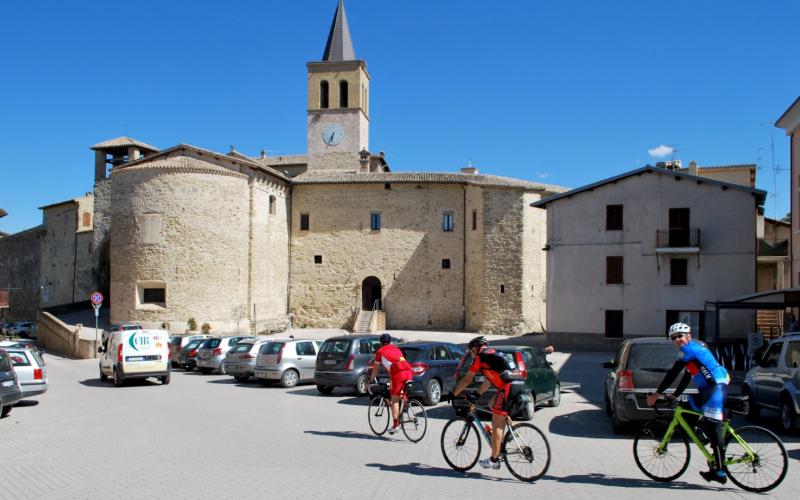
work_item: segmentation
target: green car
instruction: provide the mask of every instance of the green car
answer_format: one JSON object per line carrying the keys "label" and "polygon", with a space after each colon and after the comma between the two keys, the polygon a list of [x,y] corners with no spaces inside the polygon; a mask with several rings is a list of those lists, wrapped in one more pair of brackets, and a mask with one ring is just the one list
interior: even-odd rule
{"label": "green car", "polygon": [[[546,403],[551,407],[559,406],[560,400],[560,381],[542,349],[536,347],[520,346],[491,346],[508,358],[515,369],[518,365],[521,357],[524,363],[527,374],[525,382],[526,390],[529,397],[514,408],[510,413],[512,418],[524,420],[531,420],[534,415],[535,407]],[[468,351],[465,360],[461,365],[458,375],[458,379],[464,376],[472,363],[472,356]],[[477,389],[485,379],[479,372],[468,389]],[[484,406],[494,394],[496,390],[492,387],[478,402]]]}

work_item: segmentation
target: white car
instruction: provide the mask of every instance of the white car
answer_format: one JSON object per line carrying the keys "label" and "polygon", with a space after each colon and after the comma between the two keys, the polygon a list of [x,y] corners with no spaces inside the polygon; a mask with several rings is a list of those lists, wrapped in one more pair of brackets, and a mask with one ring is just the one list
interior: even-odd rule
{"label": "white car", "polygon": [[48,383],[47,370],[43,359],[36,350],[27,348],[17,347],[5,347],[4,349],[10,356],[15,373],[16,372],[23,398],[29,397],[45,393],[48,388]]}
{"label": "white car", "polygon": [[7,330],[8,334],[12,336],[16,336],[28,338],[36,338],[36,323],[28,321],[19,321],[9,328]]}
{"label": "white car", "polygon": [[156,377],[165,385],[170,383],[169,336],[168,332],[161,330],[148,330],[119,330],[110,333],[106,340],[98,349],[101,354],[99,363],[100,381],[106,381],[110,376],[117,387],[123,385],[126,380]]}

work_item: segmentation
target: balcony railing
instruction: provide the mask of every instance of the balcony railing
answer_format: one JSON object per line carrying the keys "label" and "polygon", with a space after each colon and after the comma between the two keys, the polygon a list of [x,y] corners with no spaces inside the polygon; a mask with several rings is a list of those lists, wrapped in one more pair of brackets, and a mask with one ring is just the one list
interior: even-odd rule
{"label": "balcony railing", "polygon": [[690,229],[678,229],[656,230],[656,248],[700,248],[700,228],[692,228]]}

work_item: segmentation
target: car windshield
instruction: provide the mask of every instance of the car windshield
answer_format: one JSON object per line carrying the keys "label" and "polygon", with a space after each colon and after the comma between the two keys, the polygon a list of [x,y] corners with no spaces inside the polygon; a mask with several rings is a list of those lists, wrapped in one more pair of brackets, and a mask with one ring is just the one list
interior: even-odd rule
{"label": "car windshield", "polygon": [[235,346],[228,352],[233,353],[244,353],[248,352],[253,348],[254,344],[251,342],[241,342]]}
{"label": "car windshield", "polygon": [[351,345],[351,340],[326,340],[323,344],[320,350],[321,353],[340,354],[349,353]]}
{"label": "car windshield", "polygon": [[634,344],[628,357],[627,369],[631,370],[668,371],[674,364],[677,358],[677,350],[670,344]]}
{"label": "car windshield", "polygon": [[170,339],[170,343],[174,346],[180,346],[181,344],[182,338],[180,337],[173,337]]}
{"label": "car windshield", "polygon": [[211,339],[202,347],[207,348],[214,348],[218,347],[221,343],[221,339]]}
{"label": "car windshield", "polygon": [[11,359],[12,363],[15,367],[26,366],[30,366],[30,362],[27,357],[23,352],[15,351],[9,351],[8,353]]}
{"label": "car windshield", "polygon": [[124,330],[138,330],[143,328],[139,325],[134,324],[130,324],[128,325],[123,325],[122,328]]}
{"label": "car windshield", "polygon": [[427,348],[417,347],[400,347],[403,354],[407,361],[412,363],[421,361],[422,360],[427,360],[428,358],[427,354],[428,350]]}
{"label": "car windshield", "polygon": [[262,346],[260,350],[260,354],[273,355],[278,353],[285,344],[282,342],[268,342]]}

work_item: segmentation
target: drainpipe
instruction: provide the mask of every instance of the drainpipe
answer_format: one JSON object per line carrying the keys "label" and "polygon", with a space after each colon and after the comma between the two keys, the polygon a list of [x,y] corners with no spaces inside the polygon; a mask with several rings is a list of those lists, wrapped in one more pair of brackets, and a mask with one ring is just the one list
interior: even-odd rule
{"label": "drainpipe", "polygon": [[463,217],[462,230],[463,234],[462,241],[463,252],[462,259],[462,330],[466,330],[466,324],[467,316],[465,295],[466,293],[466,281],[467,259],[466,241],[467,235],[467,199],[466,192],[467,186],[462,183],[463,197]]}

